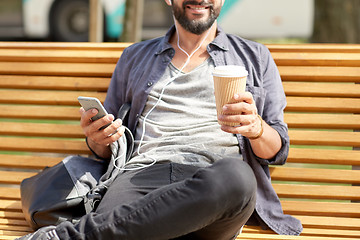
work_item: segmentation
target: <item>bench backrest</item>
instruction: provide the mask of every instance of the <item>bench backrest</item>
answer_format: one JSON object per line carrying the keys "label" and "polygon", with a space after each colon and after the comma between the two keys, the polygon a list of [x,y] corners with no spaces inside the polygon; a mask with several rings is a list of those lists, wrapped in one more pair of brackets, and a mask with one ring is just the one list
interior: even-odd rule
{"label": "bench backrest", "polygon": [[[291,148],[288,163],[284,166],[271,167],[271,174],[274,186],[282,201],[284,211],[301,219],[305,228],[304,232],[310,235],[318,229],[333,229],[329,232],[322,231],[323,235],[339,236],[345,233],[334,233],[334,229],[349,229],[347,236],[360,236],[360,202],[360,186],[360,172],[356,169],[360,164],[360,45],[327,45],[305,44],[303,45],[268,45],[281,73],[288,104],[286,110],[285,119],[290,129]],[[104,101],[108,84],[116,63],[127,43],[20,43],[0,42],[0,233],[16,228],[19,234],[29,230],[21,213],[20,195],[18,187],[22,179],[33,175],[45,167],[55,164],[68,154],[89,154],[79,122],[79,106],[77,96],[94,96]],[[248,228],[247,232],[256,231]]]}

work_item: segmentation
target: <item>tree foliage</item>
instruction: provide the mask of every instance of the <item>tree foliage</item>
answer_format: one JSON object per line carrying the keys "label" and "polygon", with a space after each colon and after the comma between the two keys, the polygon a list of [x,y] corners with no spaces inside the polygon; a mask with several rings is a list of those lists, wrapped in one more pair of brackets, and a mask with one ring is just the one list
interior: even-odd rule
{"label": "tree foliage", "polygon": [[360,0],[315,0],[315,15],[314,32],[312,38],[312,42],[325,43],[360,43]]}

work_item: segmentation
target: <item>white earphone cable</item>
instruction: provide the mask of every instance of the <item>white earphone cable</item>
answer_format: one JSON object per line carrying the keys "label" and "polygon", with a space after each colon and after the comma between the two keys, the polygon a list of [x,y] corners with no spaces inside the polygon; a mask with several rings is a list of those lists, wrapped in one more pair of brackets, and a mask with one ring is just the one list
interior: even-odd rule
{"label": "white earphone cable", "polygon": [[[145,116],[143,120],[142,129],[142,133],[137,150],[137,154],[140,156],[145,154],[144,153],[140,153],[140,149],[145,135],[146,121],[149,115],[157,106],[161,100],[163,96],[163,94],[167,86],[172,82],[181,74],[184,69],[190,62],[192,56],[201,48],[203,44],[206,40],[210,33],[212,28],[215,24],[213,24],[209,29],[197,48],[190,54],[187,53],[180,45],[180,37],[179,32],[176,28],[177,38],[177,46],[187,57],[187,59],[178,72],[175,76],[170,78],[168,82],[166,83],[162,89],[158,99],[154,106],[151,108]],[[129,168],[116,166],[116,161],[125,155],[123,153],[122,155],[116,158],[114,162],[114,165],[117,169],[125,171],[128,170],[139,170],[153,165],[156,163],[156,159],[149,157],[149,158],[153,160],[150,164],[145,164],[138,167]],[[175,29],[176,27],[176,22],[175,24]]]}

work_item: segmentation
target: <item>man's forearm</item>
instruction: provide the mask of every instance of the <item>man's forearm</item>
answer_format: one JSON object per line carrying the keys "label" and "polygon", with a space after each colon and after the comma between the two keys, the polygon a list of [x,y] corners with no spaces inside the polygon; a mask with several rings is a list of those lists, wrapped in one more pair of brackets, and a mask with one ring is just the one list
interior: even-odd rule
{"label": "man's forearm", "polygon": [[254,154],[260,158],[267,159],[271,159],[278,153],[281,148],[282,145],[280,136],[277,131],[270,126],[264,121],[263,122],[264,131],[263,134],[259,138],[252,140],[250,139],[251,146],[253,150]]}

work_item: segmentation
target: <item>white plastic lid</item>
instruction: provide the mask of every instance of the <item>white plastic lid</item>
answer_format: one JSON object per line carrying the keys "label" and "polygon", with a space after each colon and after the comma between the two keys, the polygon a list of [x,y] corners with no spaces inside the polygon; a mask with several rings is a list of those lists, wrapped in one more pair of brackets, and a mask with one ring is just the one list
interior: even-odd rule
{"label": "white plastic lid", "polygon": [[214,72],[213,70],[213,75],[219,77],[243,77],[248,76],[248,72],[245,68],[244,66],[229,65],[225,65],[223,66],[219,66],[215,67]]}

